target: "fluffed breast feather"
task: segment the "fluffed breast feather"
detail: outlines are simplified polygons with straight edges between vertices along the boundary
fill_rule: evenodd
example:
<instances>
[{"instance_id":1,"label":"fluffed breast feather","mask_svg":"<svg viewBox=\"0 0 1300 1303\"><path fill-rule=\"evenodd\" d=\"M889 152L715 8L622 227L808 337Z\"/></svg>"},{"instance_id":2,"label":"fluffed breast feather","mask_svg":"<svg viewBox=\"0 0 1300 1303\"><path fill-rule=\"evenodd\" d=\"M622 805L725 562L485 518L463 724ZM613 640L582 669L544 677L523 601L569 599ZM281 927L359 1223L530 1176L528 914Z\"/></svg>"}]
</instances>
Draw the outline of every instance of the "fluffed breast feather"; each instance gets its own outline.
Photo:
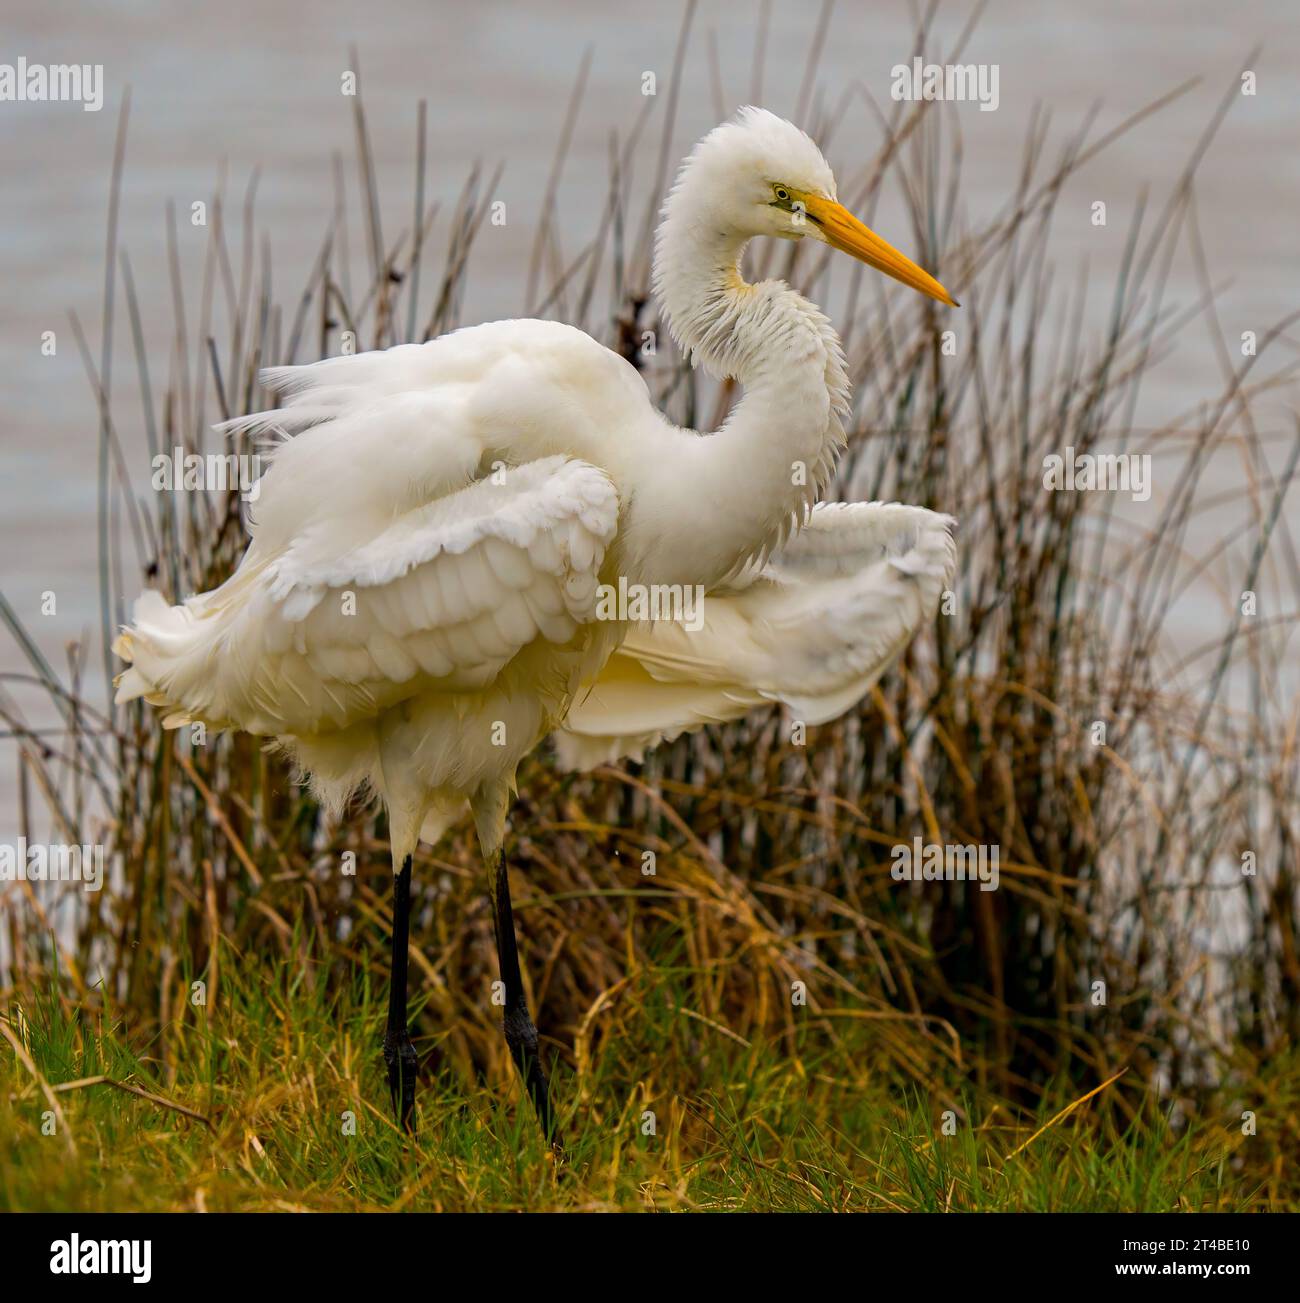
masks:
<instances>
[{"instance_id":1,"label":"fluffed breast feather","mask_svg":"<svg viewBox=\"0 0 1300 1303\"><path fill-rule=\"evenodd\" d=\"M694 632L669 621L635 626L592 683L579 693L562 729L554 734L559 760L567 768L586 769L627 756L641 757L647 748L707 724L732 720L765 703L781 702L804 723L817 724L836 717L860 701L898 657L920 627L934 617L943 591L952 583L956 561L952 517L911 505L870 503L818 505L806 525L761 567L753 568L725 590L704 596L702 628Z\"/></svg>"},{"instance_id":2,"label":"fluffed breast feather","mask_svg":"<svg viewBox=\"0 0 1300 1303\"><path fill-rule=\"evenodd\" d=\"M612 482L601 469L574 459L554 455L511 468L359 531L355 520L340 521L341 541L307 531L273 555L255 545L225 586L172 608L156 593L144 593L115 650L132 665L118 680L117 701L143 697L170 710L164 722L174 727L195 719L265 735L309 735L344 728L431 686L450 692L484 690L522 649L537 640L566 646L594 616L599 570L618 523L618 499Z\"/></svg>"}]
</instances>

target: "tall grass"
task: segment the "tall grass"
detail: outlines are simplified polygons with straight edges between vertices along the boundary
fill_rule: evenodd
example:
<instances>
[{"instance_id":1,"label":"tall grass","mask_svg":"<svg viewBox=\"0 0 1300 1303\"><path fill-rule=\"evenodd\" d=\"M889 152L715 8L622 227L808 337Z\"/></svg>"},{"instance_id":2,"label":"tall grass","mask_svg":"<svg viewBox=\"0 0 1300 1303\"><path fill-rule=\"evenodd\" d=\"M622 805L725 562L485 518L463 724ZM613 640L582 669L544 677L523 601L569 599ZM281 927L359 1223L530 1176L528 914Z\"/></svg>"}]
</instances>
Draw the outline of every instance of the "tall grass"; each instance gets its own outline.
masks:
<instances>
[{"instance_id":1,"label":"tall grass","mask_svg":"<svg viewBox=\"0 0 1300 1303\"><path fill-rule=\"evenodd\" d=\"M924 503L960 518L961 572L947 610L861 708L796 742L775 711L680 740L645 761L572 778L541 753L525 765L511 843L521 937L543 1039L568 1064L572 1113L594 1107L585 1073L632 1014L650 1017L646 980L671 972L678 1020L797 1052L812 1028L844 1081L953 1092L961 1082L1034 1112L1047 1088L1080 1094L1128 1069L1095 1103L1116 1129L1138 1124L1159 1094L1188 1116L1226 1099L1257 1108L1261 1067L1292 1043L1297 1021L1297 756L1285 656L1296 613L1236 618L1189 649L1167 635L1169 609L1223 555L1244 589L1296 587L1296 549L1283 504L1300 448L1290 435L1281 458L1252 413L1261 396L1294 384L1295 362L1275 360L1286 321L1261 334L1258 357L1234 359L1220 333L1223 372L1157 431L1132 428L1142 381L1191 322L1218 333L1213 282L1200 243L1193 176L1233 98L1227 96L1163 205L1137 207L1104 333L1081 331L1088 280L1062 292L1048 261L1062 188L1079 167L1187 91L1179 87L1104 136L1054 140L1044 115L1027 123L1022 169L1001 211L974 219L960 203L962 153L953 117L937 103L877 105L857 87L831 103L815 96L816 28L798 116L830 151L850 117L874 116L882 147L860 175L841 177L841 199L868 219L882 191L903 193L912 219L911 251L963 300L956 355L943 351L949 317L805 246L753 249L753 274L779 274L830 306L848 346L856 396L841 493ZM67 1017L101 1014L148 1038L157 1083L174 1085L195 1027L234 1029L244 1014L226 979L254 958L315 992L349 991L356 975L385 980L390 880L382 814L361 808L334 826L254 738L164 733L140 702L115 710L84 693L85 647L69 676L57 673L6 602L0 609L63 722L57 744L37 734L9 698L1 706L20 753L20 822L32 840L110 841L114 880L61 929L31 887L4 897L12 999L56 991ZM108 287L122 299L150 449L251 452L244 435L216 450L209 423L267 405L258 369L337 353L348 330L361 348L432 337L474 318L471 267L499 174L475 167L447 206L428 199L447 179L429 174L420 104L410 225L388 237L361 99L355 101L356 188L341 166L309 282L286 296L258 239L252 188L239 210L216 192L198 303L187 302L171 213L172 339L146 335L128 253L109 235ZM575 249L557 208L567 146L580 117L585 64L563 128L521 310L575 322L633 360L674 419L707 427L722 419L735 395L694 375L673 352L647 291L652 220L682 142L673 126L693 12L688 8L670 87L610 141L608 198ZM227 576L247 542L238 496L150 494L122 455L108 382L119 322L109 306L99 364L84 350L100 419L104 644L142 582L176 601ZM495 965L477 858L466 832L416 859L412 987L424 1004L415 1026L428 1077L508 1079L508 1067L487 990ZM1172 485L1139 520L1117 514L1114 495L1043 491L1043 456L1066 447L1166 453ZM899 885L889 877L890 847L912 839L1001 847L1001 890ZM1250 468L1235 535L1207 540L1197 517L1215 497L1214 468L1233 455ZM1166 301L1172 261L1194 256L1203 293L1192 305ZM917 52L953 62L962 49L933 49L929 10L917 31ZM645 1066L624 1061L614 1080L629 1089ZM353 259L348 223L363 233L364 259ZM1295 1145L1295 1112L1274 1117ZM190 1003L193 980L206 982L206 1006Z\"/></svg>"}]
</instances>

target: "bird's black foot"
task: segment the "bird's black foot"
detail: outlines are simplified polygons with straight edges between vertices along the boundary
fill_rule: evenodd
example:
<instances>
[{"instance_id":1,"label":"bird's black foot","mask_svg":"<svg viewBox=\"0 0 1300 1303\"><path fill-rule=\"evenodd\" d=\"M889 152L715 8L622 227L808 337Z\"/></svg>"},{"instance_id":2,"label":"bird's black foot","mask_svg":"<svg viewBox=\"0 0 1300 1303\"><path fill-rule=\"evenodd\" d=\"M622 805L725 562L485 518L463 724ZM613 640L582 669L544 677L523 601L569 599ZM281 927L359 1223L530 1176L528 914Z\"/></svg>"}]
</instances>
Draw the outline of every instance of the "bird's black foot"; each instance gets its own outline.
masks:
<instances>
[{"instance_id":1,"label":"bird's black foot","mask_svg":"<svg viewBox=\"0 0 1300 1303\"><path fill-rule=\"evenodd\" d=\"M414 1134L413 1118L418 1057L408 1032L404 1030L400 1032L389 1031L385 1033L383 1049L387 1070L393 1111L402 1130L408 1134Z\"/></svg>"},{"instance_id":2,"label":"bird's black foot","mask_svg":"<svg viewBox=\"0 0 1300 1303\"><path fill-rule=\"evenodd\" d=\"M407 979L410 901L411 855L406 855L394 880L391 975L388 1014L383 1046L394 1113L403 1131L409 1134L413 1133L415 1086L418 1061L407 1026Z\"/></svg>"},{"instance_id":3,"label":"bird's black foot","mask_svg":"<svg viewBox=\"0 0 1300 1303\"><path fill-rule=\"evenodd\" d=\"M544 1135L554 1150L559 1151L562 1147L555 1126L550 1100L549 1082L541 1063L537 1030L525 1005L506 1009L503 1021L503 1031L514 1062L521 1078L524 1082Z\"/></svg>"}]
</instances>

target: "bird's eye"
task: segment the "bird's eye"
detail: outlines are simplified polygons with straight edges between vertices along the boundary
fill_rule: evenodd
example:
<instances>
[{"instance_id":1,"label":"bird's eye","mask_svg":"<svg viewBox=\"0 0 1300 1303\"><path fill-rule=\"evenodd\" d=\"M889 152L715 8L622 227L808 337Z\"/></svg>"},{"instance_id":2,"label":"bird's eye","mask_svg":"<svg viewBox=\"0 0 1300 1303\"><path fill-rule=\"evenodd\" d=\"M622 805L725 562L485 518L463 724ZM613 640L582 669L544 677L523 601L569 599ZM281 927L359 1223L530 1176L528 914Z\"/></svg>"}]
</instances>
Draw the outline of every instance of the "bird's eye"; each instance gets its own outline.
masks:
<instances>
[{"instance_id":1,"label":"bird's eye","mask_svg":"<svg viewBox=\"0 0 1300 1303\"><path fill-rule=\"evenodd\" d=\"M775 198L780 202L788 202L791 197L790 191L785 187L779 185L774 187Z\"/></svg>"}]
</instances>

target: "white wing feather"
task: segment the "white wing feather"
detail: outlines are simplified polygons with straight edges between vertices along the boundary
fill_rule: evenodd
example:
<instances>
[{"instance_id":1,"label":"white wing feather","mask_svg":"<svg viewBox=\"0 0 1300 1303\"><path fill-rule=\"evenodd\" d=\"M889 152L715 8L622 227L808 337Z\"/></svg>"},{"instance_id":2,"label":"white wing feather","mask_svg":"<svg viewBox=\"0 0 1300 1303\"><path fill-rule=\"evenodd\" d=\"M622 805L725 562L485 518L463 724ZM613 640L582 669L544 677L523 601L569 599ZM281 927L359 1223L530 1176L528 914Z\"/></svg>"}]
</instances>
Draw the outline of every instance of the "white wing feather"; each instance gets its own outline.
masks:
<instances>
[{"instance_id":1,"label":"white wing feather","mask_svg":"<svg viewBox=\"0 0 1300 1303\"><path fill-rule=\"evenodd\" d=\"M619 506L612 479L578 454L544 447L511 424L509 376L525 366L533 394L563 393L575 377L623 363L580 332L551 322L504 322L458 331L432 342L267 371L263 382L283 395L279 408L230 421L226 428L281 435L252 505L252 541L235 575L219 588L170 608L158 593L144 593L116 647L131 664L118 681L118 701L141 697L169 709L169 725L197 719L261 734L305 735L342 729L430 686L436 692L479 691L523 648L537 639L564 646L592 615L598 571L617 529Z\"/></svg>"},{"instance_id":2,"label":"white wing feather","mask_svg":"<svg viewBox=\"0 0 1300 1303\"><path fill-rule=\"evenodd\" d=\"M578 696L555 742L563 766L584 769L628 755L640 757L648 747L706 724L734 719L765 703L782 702L805 723L823 723L850 708L870 690L923 624L934 616L941 594L952 578L956 560L951 517L913 506L874 504L824 504L814 509L807 525L760 569L745 575L736 587L704 597L704 626L693 633L679 622L636 625L589 688Z\"/></svg>"},{"instance_id":3,"label":"white wing feather","mask_svg":"<svg viewBox=\"0 0 1300 1303\"><path fill-rule=\"evenodd\" d=\"M119 702L142 696L171 710L166 722L175 727L194 718L266 735L307 735L346 727L422 690L477 691L489 685L520 650L539 639L564 647L593 618L600 565L617 528L618 500L608 475L585 462L554 456L504 471L499 484L489 478L416 507L358 541L354 522L339 521L342 544L331 549L317 533L305 530L270 558L253 548L225 586L172 608L157 593L146 593L136 605L133 626L116 645L131 664L118 683Z\"/></svg>"}]
</instances>

